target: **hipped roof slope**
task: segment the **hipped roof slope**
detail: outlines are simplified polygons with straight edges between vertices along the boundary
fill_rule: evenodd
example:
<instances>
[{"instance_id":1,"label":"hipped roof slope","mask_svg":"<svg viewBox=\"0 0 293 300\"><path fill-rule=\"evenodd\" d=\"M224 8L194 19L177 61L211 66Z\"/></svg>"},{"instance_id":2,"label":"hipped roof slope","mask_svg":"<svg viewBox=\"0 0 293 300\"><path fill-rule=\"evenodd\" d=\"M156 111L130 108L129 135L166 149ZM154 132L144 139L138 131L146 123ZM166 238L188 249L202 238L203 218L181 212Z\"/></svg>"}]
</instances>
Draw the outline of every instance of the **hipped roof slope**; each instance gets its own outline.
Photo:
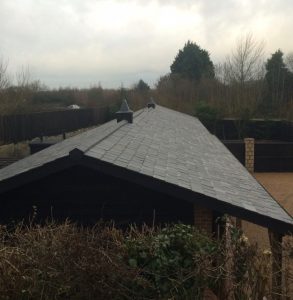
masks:
<instances>
[{"instance_id":1,"label":"hipped roof slope","mask_svg":"<svg viewBox=\"0 0 293 300\"><path fill-rule=\"evenodd\" d=\"M195 203L229 213L267 227L274 227L277 231L284 232L293 231L293 219L246 170L217 138L208 132L198 119L157 105L155 109L144 109L134 113L134 120L132 124L123 121L118 123L114 120L98 127L63 141L0 170L0 192L11 188L17 184L17 178L23 178L28 173L50 166L52 173L52 164L62 161L69 161L73 164L85 164L89 166L111 170L119 170L128 176L130 180L138 180L152 184L160 189L172 193L176 190L176 196L184 198ZM205 196L204 200L200 200L199 194ZM11 186L10 180L14 182Z\"/></svg>"}]
</instances>

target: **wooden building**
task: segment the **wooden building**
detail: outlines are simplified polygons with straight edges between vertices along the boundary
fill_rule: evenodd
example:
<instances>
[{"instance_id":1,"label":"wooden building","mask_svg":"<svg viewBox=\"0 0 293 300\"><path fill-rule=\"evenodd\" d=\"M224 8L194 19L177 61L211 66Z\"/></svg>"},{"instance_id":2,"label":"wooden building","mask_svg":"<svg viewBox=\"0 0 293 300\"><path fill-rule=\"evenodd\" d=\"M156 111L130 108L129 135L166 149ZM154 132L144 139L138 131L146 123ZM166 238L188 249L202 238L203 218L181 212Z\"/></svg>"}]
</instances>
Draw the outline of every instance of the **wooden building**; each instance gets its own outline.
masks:
<instances>
[{"instance_id":1,"label":"wooden building","mask_svg":"<svg viewBox=\"0 0 293 300\"><path fill-rule=\"evenodd\" d=\"M67 218L86 224L93 224L100 219L113 220L121 227L131 223L152 223L181 222L197 225L209 232L216 230L214 220L225 213L265 227L282 235L293 231L293 219L250 174L215 136L211 135L198 119L154 104L133 114L126 105L118 114L119 122L113 120L103 125L58 143L8 166L0 170L0 222L5 223L18 219L27 218L35 208L40 221L48 217L60 220Z\"/></svg>"}]
</instances>

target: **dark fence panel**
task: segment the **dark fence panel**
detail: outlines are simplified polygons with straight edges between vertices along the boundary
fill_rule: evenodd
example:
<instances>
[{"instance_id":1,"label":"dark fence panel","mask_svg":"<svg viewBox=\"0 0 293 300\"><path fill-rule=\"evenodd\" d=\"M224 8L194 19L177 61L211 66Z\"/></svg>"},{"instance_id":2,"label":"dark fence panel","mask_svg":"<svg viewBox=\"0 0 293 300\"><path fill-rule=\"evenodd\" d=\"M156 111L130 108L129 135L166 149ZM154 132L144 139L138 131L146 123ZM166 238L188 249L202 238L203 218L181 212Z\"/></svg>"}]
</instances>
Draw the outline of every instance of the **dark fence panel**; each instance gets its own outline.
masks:
<instances>
[{"instance_id":1,"label":"dark fence panel","mask_svg":"<svg viewBox=\"0 0 293 300\"><path fill-rule=\"evenodd\" d=\"M255 172L293 172L293 143L287 142L257 142L255 145Z\"/></svg>"},{"instance_id":2,"label":"dark fence panel","mask_svg":"<svg viewBox=\"0 0 293 300\"><path fill-rule=\"evenodd\" d=\"M0 116L0 140L2 144L14 142L14 143L35 138L35 137L44 136L57 135L64 132L68 132L106 122L109 118L109 111L108 107L103 107L99 108L79 109L74 110L52 111L26 114L8 115L4 115Z\"/></svg>"},{"instance_id":3,"label":"dark fence panel","mask_svg":"<svg viewBox=\"0 0 293 300\"><path fill-rule=\"evenodd\" d=\"M293 142L264 141L256 141L255 144L255 167L254 165L255 172L293 172ZM229 141L226 140L221 142L225 143L224 144L237 159L245 166L245 146L243 140Z\"/></svg>"},{"instance_id":4,"label":"dark fence panel","mask_svg":"<svg viewBox=\"0 0 293 300\"><path fill-rule=\"evenodd\" d=\"M251 120L229 119L223 119L212 122L210 120L208 121L202 120L203 124L208 128L210 132L214 134L220 139L226 140L230 140L241 139L245 137L249 137L257 139L268 140L281 140L291 142L293 142L293 122L280 120Z\"/></svg>"},{"instance_id":5,"label":"dark fence panel","mask_svg":"<svg viewBox=\"0 0 293 300\"><path fill-rule=\"evenodd\" d=\"M282 134L283 140L287 140L288 141L293 142L293 121L285 121L284 123L283 121Z\"/></svg>"}]
</instances>

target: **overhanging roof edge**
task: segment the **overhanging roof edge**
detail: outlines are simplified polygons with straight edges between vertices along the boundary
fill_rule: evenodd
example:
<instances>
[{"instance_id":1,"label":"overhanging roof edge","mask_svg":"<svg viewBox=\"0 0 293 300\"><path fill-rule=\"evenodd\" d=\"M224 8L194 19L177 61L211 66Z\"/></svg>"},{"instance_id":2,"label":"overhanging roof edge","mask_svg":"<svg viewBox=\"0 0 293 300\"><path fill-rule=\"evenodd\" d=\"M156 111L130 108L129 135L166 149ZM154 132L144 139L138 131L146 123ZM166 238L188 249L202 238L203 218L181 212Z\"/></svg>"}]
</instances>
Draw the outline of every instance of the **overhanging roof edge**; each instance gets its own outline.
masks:
<instances>
[{"instance_id":1,"label":"overhanging roof edge","mask_svg":"<svg viewBox=\"0 0 293 300\"><path fill-rule=\"evenodd\" d=\"M175 192L177 198L197 204L201 205L210 209L219 210L220 212L227 213L240 218L267 228L272 228L276 231L279 231L278 228L272 227L273 224L278 224L284 229L279 233L293 233L293 223L293 219L289 214L288 216L292 219L292 223L288 223L247 209L225 202L220 199L214 198L199 192L189 190L179 186L159 179L154 177L145 175L138 172L121 167L102 160L93 158L86 155L80 160L80 165L94 169L106 174L135 183L173 196ZM199 196L204 196L204 200L197 199L195 202L194 196ZM255 222L255 218L252 217L260 217L262 218L261 222ZM225 207L229 208L226 210L222 209ZM267 222L271 226L266 226ZM249 214L248 218L244 215ZM92 163L94 159L96 163ZM256 218L256 220L260 220Z\"/></svg>"}]
</instances>

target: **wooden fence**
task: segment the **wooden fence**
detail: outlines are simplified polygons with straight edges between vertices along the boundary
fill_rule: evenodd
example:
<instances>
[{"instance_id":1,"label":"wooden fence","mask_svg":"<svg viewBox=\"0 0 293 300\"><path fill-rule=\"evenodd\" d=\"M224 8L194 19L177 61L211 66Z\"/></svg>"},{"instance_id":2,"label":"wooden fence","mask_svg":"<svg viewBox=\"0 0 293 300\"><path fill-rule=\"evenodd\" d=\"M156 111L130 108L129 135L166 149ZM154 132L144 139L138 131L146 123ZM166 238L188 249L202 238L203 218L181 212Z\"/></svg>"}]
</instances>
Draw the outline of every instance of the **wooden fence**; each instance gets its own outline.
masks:
<instances>
[{"instance_id":1,"label":"wooden fence","mask_svg":"<svg viewBox=\"0 0 293 300\"><path fill-rule=\"evenodd\" d=\"M255 147L254 168L255 172L293 172L293 142L269 141L255 141ZM245 145L243 140L224 140L223 143L238 160L245 166Z\"/></svg>"},{"instance_id":2,"label":"wooden fence","mask_svg":"<svg viewBox=\"0 0 293 300\"><path fill-rule=\"evenodd\" d=\"M0 115L0 144L15 143L26 140L30 140L36 137L62 134L64 132L68 132L98 124L102 124L113 117L110 107L106 106L105 107L69 110L42 112L25 114L5 115ZM293 122L278 120L255 120L245 121L234 119L222 119L224 120L211 121L207 122L202 120L206 127L221 140L241 139L244 137L253 137L258 140L260 139L269 140L280 140L289 142L293 142Z\"/></svg>"},{"instance_id":3,"label":"wooden fence","mask_svg":"<svg viewBox=\"0 0 293 300\"><path fill-rule=\"evenodd\" d=\"M32 139L36 137L62 134L64 132L68 132L106 122L111 117L109 111L109 107L102 107L98 108L77 109L57 111L53 111L33 113L26 114L6 115L0 115L0 144L15 143Z\"/></svg>"},{"instance_id":4,"label":"wooden fence","mask_svg":"<svg viewBox=\"0 0 293 300\"><path fill-rule=\"evenodd\" d=\"M225 119L210 121L212 120L202 120L203 124L208 128L211 133L216 135L219 139L224 140L229 140L242 139L245 137L249 137L254 138L258 140L277 140L284 141L293 142L293 121L277 120L263 120L259 119L253 120Z\"/></svg>"}]
</instances>

